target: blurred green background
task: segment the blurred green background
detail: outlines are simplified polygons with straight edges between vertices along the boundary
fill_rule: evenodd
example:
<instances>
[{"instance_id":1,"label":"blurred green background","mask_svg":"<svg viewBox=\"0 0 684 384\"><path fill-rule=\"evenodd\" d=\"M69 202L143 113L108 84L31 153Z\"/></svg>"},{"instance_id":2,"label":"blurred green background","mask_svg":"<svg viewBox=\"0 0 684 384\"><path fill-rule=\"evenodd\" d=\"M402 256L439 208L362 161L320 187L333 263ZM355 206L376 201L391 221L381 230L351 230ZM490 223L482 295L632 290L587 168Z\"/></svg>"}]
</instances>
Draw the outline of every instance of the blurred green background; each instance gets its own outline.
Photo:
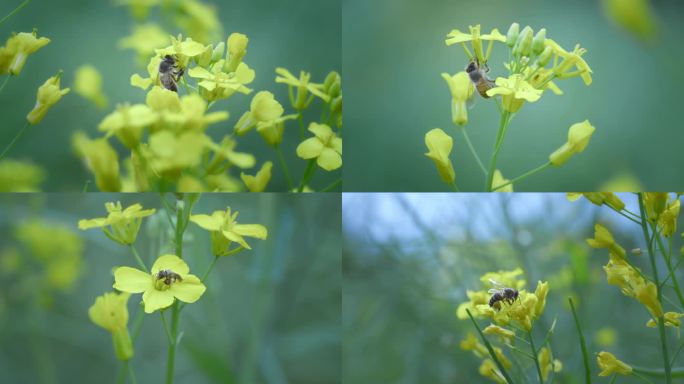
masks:
<instances>
[{"instance_id":1,"label":"blurred green background","mask_svg":"<svg viewBox=\"0 0 684 384\"><path fill-rule=\"evenodd\" d=\"M566 95L546 95L538 102L524 107L511 123L499 161L504 177L511 179L547 161L549 154L565 142L570 124L589 119L597 129L586 151L576 156L561 168L548 170L515 185L519 191L594 191L610 178L626 174L633 176L647 190L678 190L684 183L684 175L676 165L681 163L681 141L680 90L684 84L684 48L683 2L676 0L652 1L659 33L652 41L645 42L611 22L605 15L600 0L563 1L521 0L514 1L382 0L343 0L343 67L345 75L347 143L345 169L345 191L446 191L431 160L425 157L424 134L438 126L454 137L453 158L457 183L462 190L481 190L482 176L461 135L451 123L450 93L439 73L462 71L468 61L460 46L447 47L444 42L446 34L453 29L467 30L468 25L481 24L484 32L497 27L504 35L512 22L535 29L547 28L547 35L569 50L577 43L589 50L584 57L594 71L594 83L587 88L579 78L557 82ZM480 98L469 112L468 132L483 161L488 162L494 143L499 117L494 104ZM507 73L501 64L508 53L503 45L497 45L490 60L490 78Z\"/></svg>"},{"instance_id":2,"label":"blurred green background","mask_svg":"<svg viewBox=\"0 0 684 384\"><path fill-rule=\"evenodd\" d=\"M632 365L663 369L657 329L644 327L650 315L640 303L621 294L617 287L608 285L602 266L609 260L606 249L591 249L584 240L594 236L594 224L598 222L607 227L626 250L645 246L640 227L607 208L593 205L584 199L570 203L563 194L358 194L343 195L343 376L350 383L493 383L477 374L481 361L470 352L461 350L458 343L470 332L477 333L470 320L458 320L454 314L459 304L467 300L466 290L481 290L480 276L487 272L523 268L529 290L534 290L538 280L549 281L549 291L543 316L534 325L535 338L539 344L556 317L557 323L551 341L554 357L562 361L563 370L553 378L552 383L584 383L583 367L579 341L568 303L568 296L574 300L587 342L593 383L608 383L610 378L599 378L595 354L604 349ZM648 255L644 253L640 256L629 255L630 260L648 276L652 276ZM523 366L527 366L529 382L537 382L530 360L503 347L507 357L517 356ZM670 357L674 359L674 350L684 345L674 329L667 328ZM619 194L631 211L639 212L635 195ZM641 383L634 377L619 377L619 383ZM661 279L667 269L658 256ZM679 250L682 240L674 235L674 249ZM682 366L684 361L680 350L675 366ZM682 311L666 303L665 311ZM529 352L528 346L516 341L517 347ZM666 288L665 294L676 301L674 293ZM490 322L481 318L478 323L484 328ZM677 251L674 263L682 260ZM678 282L684 278L680 267ZM665 379L652 378L655 384Z\"/></svg>"},{"instance_id":3,"label":"blurred green background","mask_svg":"<svg viewBox=\"0 0 684 384\"><path fill-rule=\"evenodd\" d=\"M0 40L3 44L12 32L30 32L35 26L40 36L49 37L52 42L30 57L19 77L11 79L0 95L0 143L7 144L24 124L26 114L34 107L37 88L60 69L64 70L63 87L72 86L75 69L84 64L92 64L105 75L103 88L110 101L109 109L102 111L94 108L91 103L72 92L51 109L39 125L31 127L7 157L22 160L30 160L48 170L49 175L42 189L48 191L81 191L87 180L95 181L71 149L71 134L77 130L84 130L91 136L101 136L96 127L105 115L113 111L117 103L143 103L147 93L130 85L130 76L135 73L146 75L146 70L137 64L135 51L117 49L118 40L130 34L134 23L126 7L115 7L112 1L59 0L55 1L34 1L0 26ZM313 82L322 82L329 71L341 69L341 8L339 0L306 0L288 1L266 0L238 0L229 2L203 1L216 7L224 30L223 42L231 32L245 33L250 39L245 62L256 71L256 79L250 86L255 92L250 95L236 95L215 105L211 111L228 110L231 115L229 121L209 126L207 133L216 139L230 133L242 113L248 109L252 97L256 91L265 90L273 92L289 114L293 109L289 104L286 85L275 83L275 67L285 67L297 75L301 69L311 72ZM285 179L274 152L255 131L239 140L237 150L256 154L257 166L269 160L274 162L273 177L268 190L287 190ZM294 179L299 180L307 163L296 156L295 149L299 141L297 121L287 123L282 148ZM322 189L340 176L319 170L312 179L313 189ZM0 15L4 16L22 2L13 0L0 2ZM305 122L318 121L320 110L316 101L310 114L305 114ZM176 29L166 29L175 36L182 31ZM160 21L159 13L154 11L151 18ZM118 141L112 140L120 150L124 152ZM253 175L258 168L246 172Z\"/></svg>"},{"instance_id":4,"label":"blurred green background","mask_svg":"<svg viewBox=\"0 0 684 384\"><path fill-rule=\"evenodd\" d=\"M181 313L180 328L184 333L176 360L176 382L182 383L340 383L341 367L340 311L341 301L340 251L341 247L341 202L338 194L320 194L303 197L280 194L204 194L193 210L194 213L209 213L229 207L240 212L238 222L264 224L269 230L268 240L247 239L254 250L220 259L208 279L207 290L198 302L191 304ZM98 229L79 231L76 226L79 219L105 216L104 202L120 200L125 207L136 202L147 208L157 208L157 214L145 219L135 246L148 266L160 254L174 251L173 236L159 196L152 194L1 194L0 199L0 368L3 383L75 383L114 382L119 365L115 358L109 333L90 322L87 312L97 296L112 290L112 267L124 265L137 266L128 248L111 241ZM18 227L37 219L53 230L64 226L82 242L83 268L72 287L64 292L40 290L43 265L31 250L66 240L66 236L27 243L18 241ZM166 364L167 343L159 314L144 315L132 362L139 383L157 383L163 381ZM192 273L202 276L212 260L210 234L191 222L186 233L184 254ZM128 304L130 329L139 310L140 295L133 295ZM11 256L12 248L21 253L19 261ZM173 206L174 196L166 195L167 200ZM61 248L43 251L60 252Z\"/></svg>"}]
</instances>

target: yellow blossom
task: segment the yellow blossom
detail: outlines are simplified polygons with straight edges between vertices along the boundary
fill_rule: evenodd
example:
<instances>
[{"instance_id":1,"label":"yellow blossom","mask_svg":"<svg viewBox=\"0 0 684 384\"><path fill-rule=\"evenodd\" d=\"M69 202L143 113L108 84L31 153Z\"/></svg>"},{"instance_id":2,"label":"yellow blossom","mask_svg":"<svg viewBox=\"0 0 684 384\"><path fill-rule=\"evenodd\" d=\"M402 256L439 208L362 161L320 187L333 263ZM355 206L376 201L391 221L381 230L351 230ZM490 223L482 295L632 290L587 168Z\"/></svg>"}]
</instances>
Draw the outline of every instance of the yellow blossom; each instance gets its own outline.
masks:
<instances>
[{"instance_id":1,"label":"yellow blossom","mask_svg":"<svg viewBox=\"0 0 684 384\"><path fill-rule=\"evenodd\" d=\"M535 102L539 100L543 91L536 89L526 81L525 81L523 76L519 74L514 74L507 78L500 77L496 79L496 87L492 88L487 91L488 96L502 95L502 106L504 110L513 113L518 111L522 106L525 101L530 102Z\"/></svg>"},{"instance_id":2,"label":"yellow blossom","mask_svg":"<svg viewBox=\"0 0 684 384\"><path fill-rule=\"evenodd\" d=\"M608 205L616 210L620 211L625 208L625 204L618 196L611 192L586 192L582 193L567 193L567 197L569 201L574 201L578 199L583 196L592 203L596 205L600 206L604 204Z\"/></svg>"},{"instance_id":3,"label":"yellow blossom","mask_svg":"<svg viewBox=\"0 0 684 384\"><path fill-rule=\"evenodd\" d=\"M475 58L477 58L480 63L486 63L488 60L491 53L494 41L506 42L506 36L502 35L495 27L489 34L480 35L481 26L479 24L474 26L469 26L470 33L466 33L455 29L448 33L445 43L448 46L459 43L463 46L464 50L468 51L465 45L466 42L470 42L473 48ZM483 48L482 41L490 41L485 54Z\"/></svg>"},{"instance_id":4,"label":"yellow blossom","mask_svg":"<svg viewBox=\"0 0 684 384\"><path fill-rule=\"evenodd\" d=\"M672 201L667 203L666 209L662 212L658 218L658 225L661 229L662 235L668 237L675 233L677 229L677 221L680 211L680 200L677 198Z\"/></svg>"},{"instance_id":5,"label":"yellow blossom","mask_svg":"<svg viewBox=\"0 0 684 384\"><path fill-rule=\"evenodd\" d=\"M154 214L155 209L150 209L144 210L140 204L134 204L124 209L120 202L109 202L104 205L109 215L103 218L87 219L80 220L78 224L79 229L84 230L100 227L107 237L123 245L129 245L135 242L143 218Z\"/></svg>"},{"instance_id":6,"label":"yellow blossom","mask_svg":"<svg viewBox=\"0 0 684 384\"><path fill-rule=\"evenodd\" d=\"M502 340L506 343L510 343L515 335L515 332L502 327L495 325L491 324L482 331L486 335L495 335L500 336Z\"/></svg>"},{"instance_id":7,"label":"yellow blossom","mask_svg":"<svg viewBox=\"0 0 684 384\"><path fill-rule=\"evenodd\" d=\"M294 87L297 91L295 96L290 99L293 107L298 111L306 109L313 99L313 96L319 97L326 103L330 101L330 96L323 91L323 84L319 84L310 82L311 74L307 72L301 71L298 79L291 72L284 68L278 67L275 71L277 75L275 81L277 83L281 83L286 84L290 87ZM312 96L308 96L310 92Z\"/></svg>"},{"instance_id":8,"label":"yellow blossom","mask_svg":"<svg viewBox=\"0 0 684 384\"><path fill-rule=\"evenodd\" d=\"M160 56L153 56L150 60L146 68L148 73L149 77L145 78L137 74L133 74L130 78L130 84L135 87L142 88L140 89L147 90L152 84L159 84L159 66L162 60Z\"/></svg>"},{"instance_id":9,"label":"yellow blossom","mask_svg":"<svg viewBox=\"0 0 684 384\"><path fill-rule=\"evenodd\" d=\"M36 29L31 33L22 32L11 36L6 42L4 47L0 47L0 74L9 73L15 76L19 75L24 66L28 56L34 53L49 43L50 39L43 37L38 38Z\"/></svg>"},{"instance_id":10,"label":"yellow blossom","mask_svg":"<svg viewBox=\"0 0 684 384\"><path fill-rule=\"evenodd\" d=\"M159 173L164 173L168 176L173 177L178 176L181 169L194 167L200 164L202 154L206 144L207 140L206 136L200 133L194 132L186 132L177 136L173 133L168 131L160 131L151 135L149 141L149 149L148 153L149 163L153 170Z\"/></svg>"},{"instance_id":11,"label":"yellow blossom","mask_svg":"<svg viewBox=\"0 0 684 384\"><path fill-rule=\"evenodd\" d=\"M255 77L255 72L244 63L240 63L235 73L228 73L222 72L223 61L219 61L211 66L211 71L198 66L191 68L188 72L188 76L199 79L200 94L206 99L212 101L228 98L237 92L244 94L248 94L253 91L244 85L251 83Z\"/></svg>"},{"instance_id":12,"label":"yellow blossom","mask_svg":"<svg viewBox=\"0 0 684 384\"><path fill-rule=\"evenodd\" d=\"M106 108L108 101L107 96L103 93L102 86L102 77L99 71L92 65L84 65L79 67L76 71L74 85L74 91L78 94L94 103L100 109Z\"/></svg>"},{"instance_id":13,"label":"yellow blossom","mask_svg":"<svg viewBox=\"0 0 684 384\"><path fill-rule=\"evenodd\" d=\"M498 192L513 192L513 185L508 179L504 178L500 170L496 169L494 173L492 183L492 190ZM510 184L500 188L496 188L502 185L507 184L506 183Z\"/></svg>"},{"instance_id":14,"label":"yellow blossom","mask_svg":"<svg viewBox=\"0 0 684 384\"><path fill-rule=\"evenodd\" d=\"M652 39L657 33L657 21L650 0L602 0L604 10L608 17L615 23L626 30L640 38L646 40Z\"/></svg>"},{"instance_id":15,"label":"yellow blossom","mask_svg":"<svg viewBox=\"0 0 684 384\"><path fill-rule=\"evenodd\" d=\"M178 12L175 13L175 24L184 30L190 36L199 41L204 43L218 40L222 34L222 26L219 20L219 15L216 9L213 5L209 5L197 0L184 0L178 3L179 7Z\"/></svg>"},{"instance_id":16,"label":"yellow blossom","mask_svg":"<svg viewBox=\"0 0 684 384\"><path fill-rule=\"evenodd\" d=\"M556 56L557 59L563 59L551 69L555 78L563 79L572 77L581 76L586 86L592 84L592 79L591 75L592 71L586 62L582 57L586 52L586 49L581 47L577 44L571 52L568 52L552 39L545 39L545 45L551 48ZM555 60L554 63L558 62L560 60Z\"/></svg>"},{"instance_id":17,"label":"yellow blossom","mask_svg":"<svg viewBox=\"0 0 684 384\"><path fill-rule=\"evenodd\" d=\"M143 64L146 58L154 54L155 50L168 45L170 40L168 33L155 23L148 23L134 26L132 34L118 41L118 47L124 49L131 49L135 51Z\"/></svg>"},{"instance_id":18,"label":"yellow blossom","mask_svg":"<svg viewBox=\"0 0 684 384\"><path fill-rule=\"evenodd\" d=\"M216 153L215 158L209 168L208 172L213 173L215 168L225 160L230 165L234 165L242 169L251 168L255 165L256 161L255 157L251 153L238 152L234 150L237 145L237 141L227 136L221 141L220 145L209 141L208 147Z\"/></svg>"},{"instance_id":19,"label":"yellow blossom","mask_svg":"<svg viewBox=\"0 0 684 384\"><path fill-rule=\"evenodd\" d=\"M284 110L281 104L277 101L272 93L267 91L261 91L254 96L251 102L249 111L245 112L236 124L234 130L239 135L243 135L261 122L267 122L275 120L282 116Z\"/></svg>"},{"instance_id":20,"label":"yellow blossom","mask_svg":"<svg viewBox=\"0 0 684 384\"><path fill-rule=\"evenodd\" d=\"M137 147L140 141L144 128L149 126L156 122L159 115L144 104L128 105L126 104L117 106L117 110L106 116L98 126L98 130L105 132L107 138L114 135L125 145L129 148L133 149Z\"/></svg>"},{"instance_id":21,"label":"yellow blossom","mask_svg":"<svg viewBox=\"0 0 684 384\"><path fill-rule=\"evenodd\" d=\"M29 123L33 125L38 124L44 117L48 110L70 91L69 87L65 89L60 89L60 83L61 73L48 79L39 88L37 92L36 104L26 117Z\"/></svg>"},{"instance_id":22,"label":"yellow blossom","mask_svg":"<svg viewBox=\"0 0 684 384\"><path fill-rule=\"evenodd\" d=\"M97 188L104 192L116 192L121 190L121 182L119 172L119 163L118 156L116 152L105 138L94 140L89 139L86 135L81 132L76 132L72 139L73 145L77 153L84 161L88 169L95 174Z\"/></svg>"},{"instance_id":23,"label":"yellow blossom","mask_svg":"<svg viewBox=\"0 0 684 384\"><path fill-rule=\"evenodd\" d=\"M271 178L271 171L273 163L267 160L262 166L260 170L254 176L245 174L243 171L240 176L250 192L263 192Z\"/></svg>"},{"instance_id":24,"label":"yellow blossom","mask_svg":"<svg viewBox=\"0 0 684 384\"><path fill-rule=\"evenodd\" d=\"M680 318L684 317L684 313L666 312L664 315L664 320L665 326L669 326L678 328L681 324ZM653 319L651 319L647 322L647 326L653 328L657 327L657 322Z\"/></svg>"},{"instance_id":25,"label":"yellow blossom","mask_svg":"<svg viewBox=\"0 0 684 384\"><path fill-rule=\"evenodd\" d=\"M11 159L5 159L0 162L0 192L38 192L40 184L45 180L45 171L40 167L29 162L25 162Z\"/></svg>"},{"instance_id":26,"label":"yellow blossom","mask_svg":"<svg viewBox=\"0 0 684 384\"><path fill-rule=\"evenodd\" d=\"M176 255L166 254L159 257L152 266L150 273L129 267L118 267L114 273L115 282L113 287L119 291L131 293L143 293L144 311L148 313L171 306L176 299L188 303L195 303L207 289L198 277L189 273L189 266Z\"/></svg>"},{"instance_id":27,"label":"yellow blossom","mask_svg":"<svg viewBox=\"0 0 684 384\"><path fill-rule=\"evenodd\" d=\"M308 130L316 136L307 139L298 145L296 152L299 157L306 160L312 159L316 159L317 165L327 171L332 171L342 166L342 138L337 137L330 127L324 124L320 124L312 122L309 126Z\"/></svg>"},{"instance_id":28,"label":"yellow blossom","mask_svg":"<svg viewBox=\"0 0 684 384\"><path fill-rule=\"evenodd\" d=\"M608 229L599 224L595 224L595 234L593 239L588 239L586 240L589 245L594 248L604 248L608 249L611 255L617 256L621 258L624 258L626 254L625 250L620 245L616 243L612 235Z\"/></svg>"},{"instance_id":29,"label":"yellow blossom","mask_svg":"<svg viewBox=\"0 0 684 384\"><path fill-rule=\"evenodd\" d=\"M453 146L453 139L441 129L435 128L426 133L425 138L425 143L429 151L425 155L433 160L443 181L448 184L454 184L455 180L455 174L452 163L449 157Z\"/></svg>"},{"instance_id":30,"label":"yellow blossom","mask_svg":"<svg viewBox=\"0 0 684 384\"><path fill-rule=\"evenodd\" d=\"M485 359L482 363L479 368L479 373L483 376L495 381L496 383L505 384L507 383L499 370L493 360L489 359Z\"/></svg>"},{"instance_id":31,"label":"yellow blossom","mask_svg":"<svg viewBox=\"0 0 684 384\"><path fill-rule=\"evenodd\" d=\"M452 111L452 123L459 125L463 125L468 122L467 109L467 102L472 96L474 92L474 87L467 73L463 71L461 71L452 76L447 73L442 73L442 76L447 83L452 97L451 109Z\"/></svg>"},{"instance_id":32,"label":"yellow blossom","mask_svg":"<svg viewBox=\"0 0 684 384\"><path fill-rule=\"evenodd\" d=\"M539 318L542 314L544 310L547 296L548 292L548 282L537 281L539 282L535 291L535 294L537 298L537 302L534 311L535 318Z\"/></svg>"},{"instance_id":33,"label":"yellow blossom","mask_svg":"<svg viewBox=\"0 0 684 384\"><path fill-rule=\"evenodd\" d=\"M246 35L239 33L233 33L228 37L227 44L227 53L225 65L224 69L228 72L234 72L242 61L247 51L248 39Z\"/></svg>"},{"instance_id":34,"label":"yellow blossom","mask_svg":"<svg viewBox=\"0 0 684 384\"><path fill-rule=\"evenodd\" d=\"M268 234L267 228L259 224L238 224L237 220L238 212L231 213L231 209L227 207L226 211L215 211L210 215L202 214L192 215L189 220L202 228L211 232L212 238L212 246L213 254L217 256L223 256L229 254L229 248L232 242L238 243L244 249L252 249L243 237L251 237L263 240L267 238Z\"/></svg>"},{"instance_id":35,"label":"yellow blossom","mask_svg":"<svg viewBox=\"0 0 684 384\"><path fill-rule=\"evenodd\" d=\"M602 371L599 374L599 376L609 376L613 374L629 375L632 371L632 367L621 361L617 359L614 355L610 353L605 351L601 351L597 356L597 362Z\"/></svg>"},{"instance_id":36,"label":"yellow blossom","mask_svg":"<svg viewBox=\"0 0 684 384\"><path fill-rule=\"evenodd\" d=\"M595 130L588 120L574 124L569 129L567 142L549 156L550 163L556 166L561 166L571 157L575 154L583 152L587 146Z\"/></svg>"},{"instance_id":37,"label":"yellow blossom","mask_svg":"<svg viewBox=\"0 0 684 384\"><path fill-rule=\"evenodd\" d=\"M543 380L546 381L551 371L556 372L560 372L562 369L562 363L557 359L551 360L551 354L550 350L546 347L542 347L538 355L538 359L542 375Z\"/></svg>"},{"instance_id":38,"label":"yellow blossom","mask_svg":"<svg viewBox=\"0 0 684 384\"><path fill-rule=\"evenodd\" d=\"M131 339L127 328L128 316L127 304L130 294L126 293L119 294L111 292L98 297L95 302L89 309L88 314L91 321L111 333L114 347L116 355L119 360L128 360L134 356L133 348Z\"/></svg>"},{"instance_id":39,"label":"yellow blossom","mask_svg":"<svg viewBox=\"0 0 684 384\"><path fill-rule=\"evenodd\" d=\"M279 145L282 141L284 130L284 125L285 121L297 119L297 114L291 114L289 115L282 116L272 120L259 122L256 126L256 130L267 143L274 146Z\"/></svg>"},{"instance_id":40,"label":"yellow blossom","mask_svg":"<svg viewBox=\"0 0 684 384\"><path fill-rule=\"evenodd\" d=\"M488 355L488 351L486 347L479 342L475 335L469 332L466 338L460 342L460 348L465 351L472 351L477 356L481 358Z\"/></svg>"}]
</instances>

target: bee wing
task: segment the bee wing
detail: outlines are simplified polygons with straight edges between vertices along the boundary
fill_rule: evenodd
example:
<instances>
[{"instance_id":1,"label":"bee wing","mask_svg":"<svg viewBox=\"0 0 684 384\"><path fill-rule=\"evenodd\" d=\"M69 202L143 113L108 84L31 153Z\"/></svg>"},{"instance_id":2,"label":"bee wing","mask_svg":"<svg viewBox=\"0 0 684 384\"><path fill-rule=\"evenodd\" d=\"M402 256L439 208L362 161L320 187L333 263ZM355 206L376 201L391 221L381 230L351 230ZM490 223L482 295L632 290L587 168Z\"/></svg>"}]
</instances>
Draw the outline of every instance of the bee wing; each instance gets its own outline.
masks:
<instances>
[{"instance_id":1,"label":"bee wing","mask_svg":"<svg viewBox=\"0 0 684 384\"><path fill-rule=\"evenodd\" d=\"M489 279L490 283L496 288L498 289L496 290L500 290L506 287L502 284L492 279Z\"/></svg>"},{"instance_id":2,"label":"bee wing","mask_svg":"<svg viewBox=\"0 0 684 384\"><path fill-rule=\"evenodd\" d=\"M474 94L467 100L466 104L468 109L472 109L476 104L477 98Z\"/></svg>"},{"instance_id":3,"label":"bee wing","mask_svg":"<svg viewBox=\"0 0 684 384\"><path fill-rule=\"evenodd\" d=\"M488 292L489 294L493 294L498 293L501 291L498 289L491 288L493 289L489 289Z\"/></svg>"}]
</instances>

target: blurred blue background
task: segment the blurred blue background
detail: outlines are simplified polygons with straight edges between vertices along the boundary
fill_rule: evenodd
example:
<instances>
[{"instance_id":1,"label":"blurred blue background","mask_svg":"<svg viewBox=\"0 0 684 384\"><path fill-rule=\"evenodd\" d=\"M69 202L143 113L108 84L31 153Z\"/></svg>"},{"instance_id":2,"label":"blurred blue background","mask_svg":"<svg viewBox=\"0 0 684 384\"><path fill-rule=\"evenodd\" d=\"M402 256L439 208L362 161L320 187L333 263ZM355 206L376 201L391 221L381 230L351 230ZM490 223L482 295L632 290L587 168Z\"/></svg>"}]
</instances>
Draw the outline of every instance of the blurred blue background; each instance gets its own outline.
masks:
<instances>
[{"instance_id":1,"label":"blurred blue background","mask_svg":"<svg viewBox=\"0 0 684 384\"><path fill-rule=\"evenodd\" d=\"M176 359L176 383L341 383L341 358L340 315L341 307L341 204L339 194L294 195L261 193L256 194L204 194L192 213L209 213L229 207L239 212L238 221L243 224L258 223L268 227L269 235L267 240L247 239L253 250L218 260L207 281L207 290L200 299L183 310L179 330L184 333ZM174 252L173 231L169 225L160 197L154 194L53 194L1 194L0 199L0 368L3 383L79 383L114 382L120 364L115 358L110 334L89 321L88 312L96 297L112 290L112 268L124 265L137 266L128 248L111 241L98 229L79 231L76 226L80 219L106 216L104 202L120 200L124 207L138 202L146 208L157 208L157 214L144 219L135 247L148 266L161 254ZM62 256L57 248L47 249L43 259L30 250L61 243L59 239L36 236L39 241L22 241L19 233L24 224L37 221L48 227L33 233L50 235L51 229L64 228L79 239L82 249L82 269L68 289L43 291L45 262ZM141 333L134 343L135 355L131 362L139 383L162 383L166 366L167 342L159 314L143 315ZM184 257L194 275L202 276L212 260L210 234L191 222L184 237ZM141 296L135 293L128 302L131 335ZM174 195L166 195L167 201L174 207ZM11 256L18 251L19 259Z\"/></svg>"},{"instance_id":2,"label":"blurred blue background","mask_svg":"<svg viewBox=\"0 0 684 384\"><path fill-rule=\"evenodd\" d=\"M47 169L49 174L42 188L47 191L81 191L87 179L94 180L71 149L71 134L77 130L84 130L91 136L101 136L96 127L105 115L113 111L117 103L144 103L146 93L130 85L130 76L135 73L146 75L146 70L137 64L135 51L117 49L118 40L130 34L135 23L126 7L114 6L112 1L59 0L55 1L34 1L0 26L0 40L3 44L12 32L30 32L35 26L39 35L50 38L52 42L30 57L20 76L11 79L0 95L0 143L7 144L24 124L26 114L34 107L37 88L48 78L63 69L62 87L72 86L75 69L84 64L92 64L105 75L103 88L110 101L109 108L103 111L93 107L91 103L72 92L51 109L40 124L29 129L8 157L20 160L29 160ZM249 86L256 91L265 90L273 92L289 114L293 109L289 104L286 85L275 83L275 67L285 67L297 75L301 69L311 72L313 82L322 82L329 71L341 69L341 8L339 0L306 0L288 1L266 0L239 0L230 2L216 1L202 1L216 7L224 32L219 41L224 41L232 31L246 34L250 40L245 62L256 71L256 80ZM256 132L252 132L239 140L237 150L256 154L258 167L265 161L274 161L273 176L269 190L286 190L285 180L273 149L266 145ZM219 101L211 111L228 110L231 115L230 120L209 126L207 133L216 139L230 133L242 113L248 109L252 95L236 95L228 100ZM282 146L293 177L299 181L307 163L296 156L295 149L300 140L296 120L286 125L285 140ZM314 188L322 188L340 176L326 172L317 172L313 179ZM13 0L0 2L0 15L4 16L22 2ZM311 114L305 114L305 121L318 121L320 110L313 102ZM163 25L174 36L183 31ZM162 20L156 11L151 14L153 20ZM125 152L116 142L121 154ZM256 170L247 171L253 175Z\"/></svg>"},{"instance_id":3,"label":"blurred blue background","mask_svg":"<svg viewBox=\"0 0 684 384\"><path fill-rule=\"evenodd\" d=\"M465 67L468 60L459 45L447 47L443 40L451 29L467 30L469 25L481 24L484 32L497 27L504 35L512 22L531 26L535 31L545 26L548 36L569 50L578 42L589 51L584 57L594 71L594 83L587 87L577 78L557 82L566 95L546 94L539 102L524 106L511 124L498 162L504 176L511 179L547 161L549 154L565 142L569 125L588 119L597 129L586 151L576 156L561 168L548 170L515 185L517 191L595 191L614 176L630 177L647 190L678 190L684 183L684 175L676 165L681 163L682 123L680 111L680 90L684 84L684 46L680 43L684 35L684 3L676 0L651 1L658 31L653 39L644 41L608 19L599 0L564 1L520 0L516 1L378 0L343 0L343 68L345 76L347 141L344 188L348 191L446 191L431 160L425 157L424 134L438 126L454 137L453 158L457 183L462 190L480 190L482 176L461 135L451 123L450 94L441 72L456 73ZM480 98L469 112L468 132L483 161L488 162L494 143L499 117L494 103ZM505 74L502 64L508 51L499 43L490 58L491 78Z\"/></svg>"},{"instance_id":4,"label":"blurred blue background","mask_svg":"<svg viewBox=\"0 0 684 384\"><path fill-rule=\"evenodd\" d=\"M584 383L582 357L577 333L568 304L568 297L574 298L587 343L593 383L608 383L610 378L599 378L595 354L605 349L629 364L660 369L662 361L657 329L644 326L651 316L640 303L621 294L618 288L608 284L602 267L609 260L606 249L591 249L584 240L594 236L594 223L600 223L610 230L618 243L627 250L645 246L641 227L605 207L598 207L583 199L570 203L564 194L517 193L513 194L427 193L408 194L356 193L343 195L343 376L350 383L493 383L477 374L481 360L458 346L469 332L477 333L470 320L458 320L454 314L459 304L467 300L466 290L481 290L480 276L487 272L523 268L528 291L535 289L538 280L550 282L544 315L534 323L535 340L542 340L555 318L557 322L551 341L554 357L561 360L564 369L550 382L574 384ZM531 361L503 346L507 358L518 357L531 382L537 382ZM675 329L667 328L670 357L684 346ZM648 276L652 274L647 253L640 256L629 255L630 261ZM619 194L631 211L638 212L637 197L631 194ZM678 252L683 241L675 234L673 262L684 260ZM661 278L667 273L662 258L657 257ZM636 377L620 377L619 382L640 383ZM665 311L681 311L668 301ZM676 301L674 293L666 288L665 295ZM527 352L528 346L517 341L515 345ZM481 318L478 323L484 328L490 322ZM674 364L679 367L682 361L681 351ZM665 381L652 377L654 384ZM678 280L684 279L680 268Z\"/></svg>"}]
</instances>

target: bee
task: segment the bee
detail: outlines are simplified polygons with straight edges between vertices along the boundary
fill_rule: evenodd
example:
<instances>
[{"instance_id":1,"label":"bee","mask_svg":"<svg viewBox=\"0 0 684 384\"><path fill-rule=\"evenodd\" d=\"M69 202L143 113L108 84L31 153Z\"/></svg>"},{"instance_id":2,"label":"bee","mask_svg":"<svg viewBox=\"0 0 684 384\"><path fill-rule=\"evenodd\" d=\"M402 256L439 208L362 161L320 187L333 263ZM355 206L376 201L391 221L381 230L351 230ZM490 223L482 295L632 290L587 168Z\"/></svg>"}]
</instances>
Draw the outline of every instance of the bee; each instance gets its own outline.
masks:
<instances>
[{"instance_id":1,"label":"bee","mask_svg":"<svg viewBox=\"0 0 684 384\"><path fill-rule=\"evenodd\" d=\"M159 280L163 279L165 284L167 285L171 285L173 283L177 281L181 282L183 281L182 277L178 274L170 270L164 269L165 270L160 270L156 275L156 279Z\"/></svg>"},{"instance_id":2,"label":"bee","mask_svg":"<svg viewBox=\"0 0 684 384\"><path fill-rule=\"evenodd\" d=\"M504 286L495 281L490 279L490 282L496 287L488 291L492 296L489 301L489 306L497 310L500 310L501 303L504 302L508 304L512 304L519 298L519 294L518 290Z\"/></svg>"},{"instance_id":3,"label":"bee","mask_svg":"<svg viewBox=\"0 0 684 384\"><path fill-rule=\"evenodd\" d=\"M469 62L465 69L478 92L483 98L488 98L490 97L486 92L495 86L495 82L487 77L486 73L489 72L489 68L486 63L481 66L477 58L475 58Z\"/></svg>"},{"instance_id":4,"label":"bee","mask_svg":"<svg viewBox=\"0 0 684 384\"><path fill-rule=\"evenodd\" d=\"M160 76L160 81L163 87L174 92L178 92L177 85L178 82L184 73L184 69L179 68L176 58L170 55L166 55L160 63L158 71Z\"/></svg>"}]
</instances>

